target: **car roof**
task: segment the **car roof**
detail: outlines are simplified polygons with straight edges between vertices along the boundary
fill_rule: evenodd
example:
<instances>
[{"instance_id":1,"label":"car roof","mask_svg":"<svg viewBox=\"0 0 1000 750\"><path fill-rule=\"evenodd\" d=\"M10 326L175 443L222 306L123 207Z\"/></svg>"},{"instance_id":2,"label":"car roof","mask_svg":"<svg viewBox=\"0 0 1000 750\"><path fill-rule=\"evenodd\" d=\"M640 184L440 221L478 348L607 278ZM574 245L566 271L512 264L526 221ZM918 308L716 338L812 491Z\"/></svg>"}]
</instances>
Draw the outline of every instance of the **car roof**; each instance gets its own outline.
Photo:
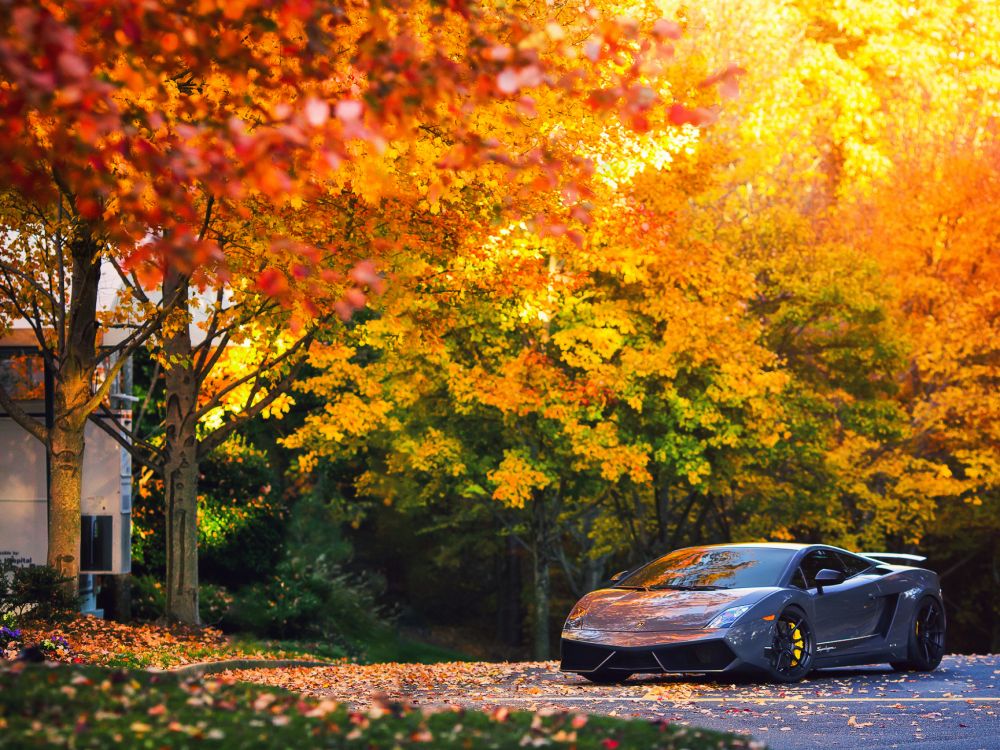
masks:
<instances>
[{"instance_id":1,"label":"car roof","mask_svg":"<svg viewBox=\"0 0 1000 750\"><path fill-rule=\"evenodd\" d=\"M822 549L827 549L845 553L864 558L862 554L831 545L823 544L813 544L786 542L748 542L744 543L729 543L706 545L695 545L681 549L725 549L736 548L753 549L757 548L764 549L782 549L796 552L805 550Z\"/></svg>"},{"instance_id":2,"label":"car roof","mask_svg":"<svg viewBox=\"0 0 1000 750\"><path fill-rule=\"evenodd\" d=\"M828 545L820 545L786 542L749 542L745 543L736 543L705 545L696 545L684 549L736 548L771 548L793 550L800 550L815 547L825 547Z\"/></svg>"}]
</instances>

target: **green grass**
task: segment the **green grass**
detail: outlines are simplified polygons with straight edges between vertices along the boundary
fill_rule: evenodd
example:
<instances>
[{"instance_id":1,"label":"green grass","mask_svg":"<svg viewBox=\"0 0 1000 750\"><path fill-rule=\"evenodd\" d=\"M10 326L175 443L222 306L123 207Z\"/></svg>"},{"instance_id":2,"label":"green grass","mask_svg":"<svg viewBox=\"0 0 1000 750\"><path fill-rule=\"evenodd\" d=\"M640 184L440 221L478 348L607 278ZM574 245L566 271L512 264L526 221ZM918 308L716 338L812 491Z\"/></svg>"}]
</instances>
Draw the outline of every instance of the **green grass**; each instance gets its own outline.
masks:
<instances>
[{"instance_id":1,"label":"green grass","mask_svg":"<svg viewBox=\"0 0 1000 750\"><path fill-rule=\"evenodd\" d=\"M317 702L280 689L207 680L179 680L172 675L117 671L94 666L20 666L0 671L0 748L38 748L47 747L102 748L117 746L128 748L343 748L374 750L415 746L427 748L517 750L528 745L583 750L604 750L642 748L669 750L732 750L750 747L747 739L712 731L665 724L565 714L450 712L427 714L395 704L358 714L330 702Z\"/></svg>"},{"instance_id":2,"label":"green grass","mask_svg":"<svg viewBox=\"0 0 1000 750\"><path fill-rule=\"evenodd\" d=\"M187 663L233 659L304 659L320 661L336 661L346 657L348 652L336 645L310 642L261 640L251 636L238 636L230 643L217 646L174 644L132 652L119 652L104 658L101 665L121 669L143 669L151 667L166 669Z\"/></svg>"},{"instance_id":3,"label":"green grass","mask_svg":"<svg viewBox=\"0 0 1000 750\"><path fill-rule=\"evenodd\" d=\"M394 631L384 631L362 645L362 654L358 661L366 664L392 662L419 663L426 664L455 661L472 661L471 657L462 653L405 637Z\"/></svg>"}]
</instances>

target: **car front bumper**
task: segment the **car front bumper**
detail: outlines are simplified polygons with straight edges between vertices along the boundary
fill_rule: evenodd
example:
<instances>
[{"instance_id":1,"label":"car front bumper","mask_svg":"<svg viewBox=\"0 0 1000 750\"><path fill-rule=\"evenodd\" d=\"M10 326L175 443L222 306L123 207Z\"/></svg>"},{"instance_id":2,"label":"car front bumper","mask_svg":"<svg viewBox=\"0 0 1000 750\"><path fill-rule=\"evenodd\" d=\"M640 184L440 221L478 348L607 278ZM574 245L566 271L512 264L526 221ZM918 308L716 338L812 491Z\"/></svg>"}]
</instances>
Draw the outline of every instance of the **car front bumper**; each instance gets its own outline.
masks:
<instances>
[{"instance_id":1,"label":"car front bumper","mask_svg":"<svg viewBox=\"0 0 1000 750\"><path fill-rule=\"evenodd\" d=\"M561 671L583 674L599 671L629 673L710 673L767 668L766 650L771 642L770 622L751 626L710 629L648 632L599 631L582 629L564 630L561 642Z\"/></svg>"}]
</instances>

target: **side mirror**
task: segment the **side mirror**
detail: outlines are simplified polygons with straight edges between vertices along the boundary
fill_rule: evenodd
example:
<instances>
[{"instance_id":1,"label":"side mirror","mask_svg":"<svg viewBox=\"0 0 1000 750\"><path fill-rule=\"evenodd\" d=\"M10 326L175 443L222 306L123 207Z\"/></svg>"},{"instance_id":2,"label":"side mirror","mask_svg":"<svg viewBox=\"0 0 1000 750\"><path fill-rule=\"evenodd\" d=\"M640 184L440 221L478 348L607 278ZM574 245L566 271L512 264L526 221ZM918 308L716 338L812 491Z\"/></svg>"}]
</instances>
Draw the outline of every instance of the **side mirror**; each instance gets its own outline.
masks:
<instances>
[{"instance_id":1,"label":"side mirror","mask_svg":"<svg viewBox=\"0 0 1000 750\"><path fill-rule=\"evenodd\" d=\"M844 572L831 569L822 569L816 574L814 579L818 593L822 594L824 586L836 585L841 583L847 578Z\"/></svg>"},{"instance_id":2,"label":"side mirror","mask_svg":"<svg viewBox=\"0 0 1000 750\"><path fill-rule=\"evenodd\" d=\"M627 570L623 570L611 576L610 581L612 583L616 583L622 579L628 571Z\"/></svg>"}]
</instances>

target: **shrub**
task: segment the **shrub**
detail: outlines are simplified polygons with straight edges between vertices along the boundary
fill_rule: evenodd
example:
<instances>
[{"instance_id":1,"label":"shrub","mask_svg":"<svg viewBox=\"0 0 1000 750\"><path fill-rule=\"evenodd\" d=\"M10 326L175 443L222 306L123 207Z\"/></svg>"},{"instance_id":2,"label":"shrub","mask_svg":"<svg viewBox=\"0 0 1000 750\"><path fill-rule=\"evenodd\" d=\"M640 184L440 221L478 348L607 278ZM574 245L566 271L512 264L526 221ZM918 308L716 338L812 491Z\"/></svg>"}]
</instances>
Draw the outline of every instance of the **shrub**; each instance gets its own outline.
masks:
<instances>
[{"instance_id":1,"label":"shrub","mask_svg":"<svg viewBox=\"0 0 1000 750\"><path fill-rule=\"evenodd\" d=\"M211 584L204 583L199 586L199 613L202 624L216 626L224 620L233 604L234 598L230 591L224 587Z\"/></svg>"},{"instance_id":2,"label":"shrub","mask_svg":"<svg viewBox=\"0 0 1000 750\"><path fill-rule=\"evenodd\" d=\"M132 576L132 613L136 620L152 622L163 617L165 610L165 593L162 581L152 575ZM226 616L233 602L233 596L225 587L204 583L199 586L199 611L201 622L207 625L218 625Z\"/></svg>"},{"instance_id":3,"label":"shrub","mask_svg":"<svg viewBox=\"0 0 1000 750\"><path fill-rule=\"evenodd\" d=\"M145 621L154 621L162 617L165 611L165 594L162 582L157 578L151 575L143 575L139 576L133 575L131 579L132 591L132 614L135 619Z\"/></svg>"},{"instance_id":4,"label":"shrub","mask_svg":"<svg viewBox=\"0 0 1000 750\"><path fill-rule=\"evenodd\" d=\"M198 520L199 571L201 580L230 585L248 584L272 573L282 556L281 543L285 528L286 512L280 489L280 477L271 466L267 453L251 445L243 437L233 437L204 460L199 477ZM135 572L162 576L166 564L165 529L162 480L154 479L144 485L135 499L133 509L133 564Z\"/></svg>"},{"instance_id":5,"label":"shrub","mask_svg":"<svg viewBox=\"0 0 1000 750\"><path fill-rule=\"evenodd\" d=\"M381 626L380 615L370 584L366 579L353 580L337 565L322 555L312 561L294 555L280 563L275 574L265 581L245 587L237 593L227 622L229 626L265 637L288 638L315 638L331 640L347 645L362 639Z\"/></svg>"},{"instance_id":6,"label":"shrub","mask_svg":"<svg viewBox=\"0 0 1000 750\"><path fill-rule=\"evenodd\" d=\"M49 566L20 566L4 559L0 564L0 613L6 617L15 616L23 620L33 619L52 620L66 619L79 609L80 599L68 587L72 580Z\"/></svg>"}]
</instances>

